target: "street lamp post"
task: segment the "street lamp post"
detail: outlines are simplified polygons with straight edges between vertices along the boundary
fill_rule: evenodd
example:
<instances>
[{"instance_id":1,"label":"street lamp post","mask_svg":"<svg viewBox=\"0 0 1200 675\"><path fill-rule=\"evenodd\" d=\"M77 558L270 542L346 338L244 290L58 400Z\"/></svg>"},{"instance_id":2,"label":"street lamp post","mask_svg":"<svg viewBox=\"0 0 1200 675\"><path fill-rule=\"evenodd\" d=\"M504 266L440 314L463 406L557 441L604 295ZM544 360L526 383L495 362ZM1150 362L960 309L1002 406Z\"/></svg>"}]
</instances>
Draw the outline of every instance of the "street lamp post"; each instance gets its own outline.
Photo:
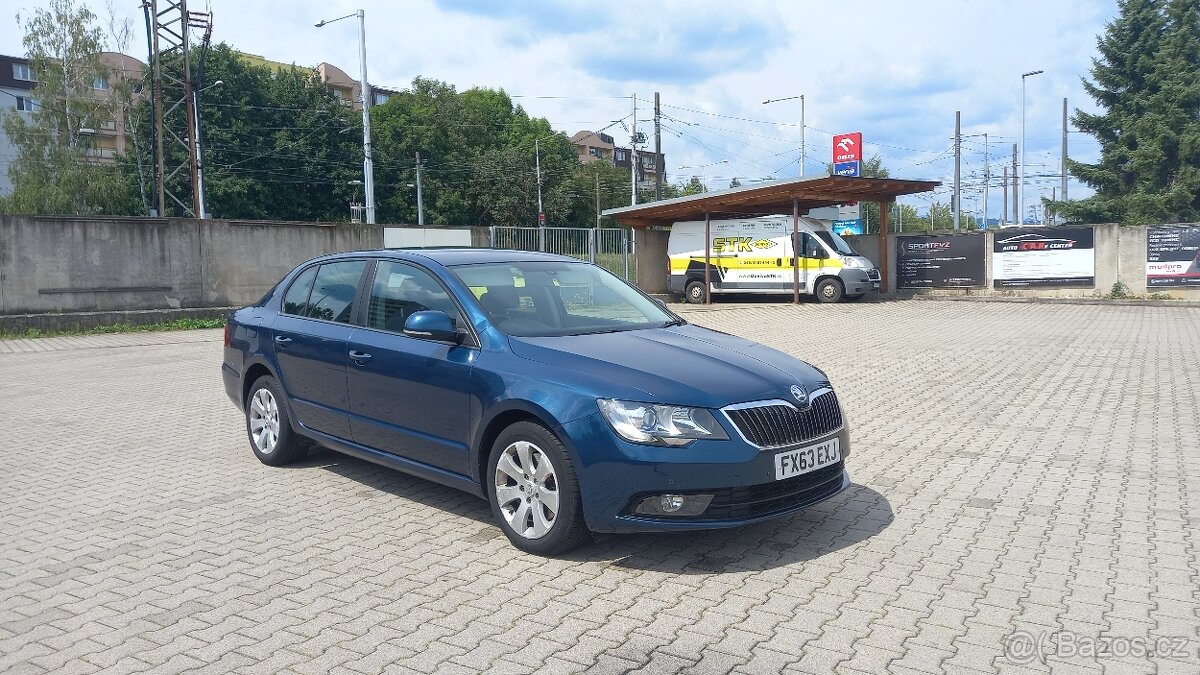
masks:
<instances>
[{"instance_id":1,"label":"street lamp post","mask_svg":"<svg viewBox=\"0 0 1200 675\"><path fill-rule=\"evenodd\" d=\"M204 174L203 173L202 142L199 103L200 94L209 89L222 85L223 80L218 80L213 83L196 91L192 97L193 109L193 116L195 128L196 148L197 198L196 208L200 212L195 215L201 220L207 218Z\"/></svg>"},{"instance_id":2,"label":"street lamp post","mask_svg":"<svg viewBox=\"0 0 1200 675\"><path fill-rule=\"evenodd\" d=\"M799 176L803 178L805 171L806 150L805 141L805 130L806 126L805 119L805 95L801 95L775 99L769 99L762 102L764 105L776 102L799 99L801 106L801 134L800 157Z\"/></svg>"},{"instance_id":3,"label":"street lamp post","mask_svg":"<svg viewBox=\"0 0 1200 675\"><path fill-rule=\"evenodd\" d=\"M1021 161L1019 177L1020 186L1019 189L1019 201L1018 218L1023 218L1022 214L1025 206L1024 195L1024 190L1025 184L1024 177L1026 161L1025 142L1025 102L1026 78L1041 74L1045 71L1039 70L1024 73L1021 75L1022 81L1022 102L1021 125Z\"/></svg>"},{"instance_id":4,"label":"street lamp post","mask_svg":"<svg viewBox=\"0 0 1200 675\"><path fill-rule=\"evenodd\" d=\"M344 16L329 20L322 20L314 25L319 28L331 23L354 16L359 17L360 85L364 136L363 137L365 204L367 224L375 224L375 208L370 119L369 111L371 103L370 88L367 75L365 36L365 11L360 9L355 12Z\"/></svg>"}]
</instances>

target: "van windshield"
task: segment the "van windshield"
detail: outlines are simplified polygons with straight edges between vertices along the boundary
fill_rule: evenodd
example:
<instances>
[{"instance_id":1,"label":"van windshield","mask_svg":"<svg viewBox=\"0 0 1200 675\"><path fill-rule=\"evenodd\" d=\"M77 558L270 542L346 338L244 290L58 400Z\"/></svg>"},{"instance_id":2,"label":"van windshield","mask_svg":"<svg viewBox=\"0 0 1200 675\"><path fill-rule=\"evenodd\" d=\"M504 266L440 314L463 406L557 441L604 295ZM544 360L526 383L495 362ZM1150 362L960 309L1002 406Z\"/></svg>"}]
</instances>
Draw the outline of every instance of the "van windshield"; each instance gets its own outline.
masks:
<instances>
[{"instance_id":1,"label":"van windshield","mask_svg":"<svg viewBox=\"0 0 1200 675\"><path fill-rule=\"evenodd\" d=\"M859 254L843 239L837 234L833 232L824 230L814 230L817 237L838 253L843 255L858 256Z\"/></svg>"}]
</instances>

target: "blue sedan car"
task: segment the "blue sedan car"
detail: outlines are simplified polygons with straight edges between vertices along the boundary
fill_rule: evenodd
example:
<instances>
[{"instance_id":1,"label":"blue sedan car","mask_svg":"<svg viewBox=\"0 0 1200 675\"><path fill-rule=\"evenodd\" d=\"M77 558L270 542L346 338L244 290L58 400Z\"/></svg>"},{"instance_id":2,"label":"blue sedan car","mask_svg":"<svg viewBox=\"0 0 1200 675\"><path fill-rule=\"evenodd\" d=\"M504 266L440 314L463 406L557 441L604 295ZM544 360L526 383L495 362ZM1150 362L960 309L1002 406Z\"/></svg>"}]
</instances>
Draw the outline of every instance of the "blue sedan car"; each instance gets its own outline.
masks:
<instances>
[{"instance_id":1,"label":"blue sedan car","mask_svg":"<svg viewBox=\"0 0 1200 675\"><path fill-rule=\"evenodd\" d=\"M593 532L680 531L739 526L792 513L847 489L848 429L831 383L818 368L757 343L690 324L622 280L593 264L555 255L483 248L342 253L310 260L297 267L257 304L234 311L227 325L222 371L227 394L244 412L251 449L264 464L281 465L300 459L313 443L487 498L500 527L517 548L546 556L566 552Z\"/></svg>"}]
</instances>

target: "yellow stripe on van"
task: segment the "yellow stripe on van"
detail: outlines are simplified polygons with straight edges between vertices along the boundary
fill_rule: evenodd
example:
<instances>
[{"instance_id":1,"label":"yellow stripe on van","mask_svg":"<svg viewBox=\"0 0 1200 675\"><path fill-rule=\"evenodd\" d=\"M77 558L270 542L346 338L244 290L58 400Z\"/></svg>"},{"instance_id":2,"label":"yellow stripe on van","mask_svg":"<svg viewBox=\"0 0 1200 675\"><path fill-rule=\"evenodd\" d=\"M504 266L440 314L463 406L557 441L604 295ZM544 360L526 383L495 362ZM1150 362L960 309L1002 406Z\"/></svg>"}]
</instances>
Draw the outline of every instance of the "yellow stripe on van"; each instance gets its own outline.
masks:
<instances>
[{"instance_id":1,"label":"yellow stripe on van","mask_svg":"<svg viewBox=\"0 0 1200 675\"><path fill-rule=\"evenodd\" d=\"M777 258L739 257L712 255L709 262L715 267L730 269L792 269L790 258ZM813 269L828 268L839 269L844 267L843 261L836 258L820 259L816 258L801 258L801 269ZM692 262L699 263L702 269L704 262L704 257L687 257L677 256L670 258L670 269L672 273L679 273L686 272Z\"/></svg>"}]
</instances>

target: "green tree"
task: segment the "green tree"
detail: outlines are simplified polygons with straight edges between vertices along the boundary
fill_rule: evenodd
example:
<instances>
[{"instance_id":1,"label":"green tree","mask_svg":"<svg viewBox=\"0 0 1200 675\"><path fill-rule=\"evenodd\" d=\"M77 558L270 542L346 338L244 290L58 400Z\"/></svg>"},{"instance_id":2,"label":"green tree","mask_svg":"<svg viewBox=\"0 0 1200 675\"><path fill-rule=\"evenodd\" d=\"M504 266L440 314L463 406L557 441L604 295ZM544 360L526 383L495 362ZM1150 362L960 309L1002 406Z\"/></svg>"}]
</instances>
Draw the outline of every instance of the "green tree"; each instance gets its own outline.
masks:
<instances>
[{"instance_id":1,"label":"green tree","mask_svg":"<svg viewBox=\"0 0 1200 675\"><path fill-rule=\"evenodd\" d=\"M135 188L115 164L96 162L95 130L112 122L116 116L112 98L97 95L96 83L111 76L99 57L103 47L103 35L92 12L70 0L51 0L47 8L39 9L25 19L18 15L16 20L25 32L23 43L37 81L32 93L37 105L29 116L13 110L4 116L3 125L17 152L9 170L14 192L0 203L2 211L41 214L125 214L136 210Z\"/></svg>"},{"instance_id":2,"label":"green tree","mask_svg":"<svg viewBox=\"0 0 1200 675\"><path fill-rule=\"evenodd\" d=\"M266 66L252 64L225 43L212 46L204 56L203 86L223 82L203 93L200 102L207 209L217 218L318 221L348 221L350 201L361 200L361 188L349 182L362 179L361 116L331 93L310 68L293 67L274 70ZM169 189L191 208L189 176L184 170L171 181ZM177 142L164 145L167 167L178 166L187 162L187 148ZM163 59L163 66L175 79L182 76L182 62L173 55ZM143 139L151 138L151 115L140 113L138 133ZM163 122L186 139L182 113ZM168 200L166 215L186 215L182 208ZM193 68L198 75L199 50L192 50ZM179 97L180 91L166 91L163 98Z\"/></svg>"},{"instance_id":3,"label":"green tree","mask_svg":"<svg viewBox=\"0 0 1200 675\"><path fill-rule=\"evenodd\" d=\"M1074 221L1140 223L1200 220L1200 6L1193 0L1120 0L1118 17L1107 25L1106 31L1097 41L1099 56L1093 59L1092 81L1084 80L1084 87L1103 111L1095 115L1077 109L1072 119L1077 128L1095 136L1102 146L1100 160L1093 164L1068 160L1069 171L1097 191L1091 198L1050 205L1051 209Z\"/></svg>"}]
</instances>

